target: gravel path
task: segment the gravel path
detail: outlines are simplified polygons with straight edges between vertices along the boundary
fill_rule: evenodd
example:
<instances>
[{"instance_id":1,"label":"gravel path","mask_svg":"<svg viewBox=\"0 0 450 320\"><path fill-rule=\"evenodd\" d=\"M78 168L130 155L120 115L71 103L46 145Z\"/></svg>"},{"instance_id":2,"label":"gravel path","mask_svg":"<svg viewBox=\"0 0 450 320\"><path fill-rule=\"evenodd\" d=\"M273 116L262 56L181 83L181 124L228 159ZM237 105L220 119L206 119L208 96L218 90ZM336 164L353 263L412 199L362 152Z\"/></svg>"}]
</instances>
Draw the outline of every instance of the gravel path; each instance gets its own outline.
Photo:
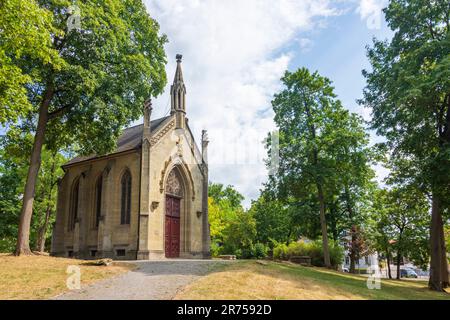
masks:
<instances>
[{"instance_id":1,"label":"gravel path","mask_svg":"<svg viewBox=\"0 0 450 320\"><path fill-rule=\"evenodd\" d=\"M129 262L136 264L138 268L113 278L102 280L90 285L82 287L80 290L74 290L55 297L54 299L65 300L82 300L86 299L101 300L142 299L149 300L172 299L178 291L190 283L212 271L218 266L225 263L232 263L232 261L202 260L189 260L178 259L174 260L148 261L137 261Z\"/></svg>"}]
</instances>

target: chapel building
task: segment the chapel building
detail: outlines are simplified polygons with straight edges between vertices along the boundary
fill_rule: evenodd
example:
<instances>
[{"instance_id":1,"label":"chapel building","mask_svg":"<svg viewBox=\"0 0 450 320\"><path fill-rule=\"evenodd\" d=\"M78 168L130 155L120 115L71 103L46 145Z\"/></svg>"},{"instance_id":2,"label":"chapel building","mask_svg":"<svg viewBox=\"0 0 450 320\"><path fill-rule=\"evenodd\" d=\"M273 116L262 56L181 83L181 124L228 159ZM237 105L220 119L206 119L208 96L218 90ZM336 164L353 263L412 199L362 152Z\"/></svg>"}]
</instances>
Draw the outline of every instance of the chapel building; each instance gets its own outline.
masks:
<instances>
[{"instance_id":1,"label":"chapel building","mask_svg":"<svg viewBox=\"0 0 450 320\"><path fill-rule=\"evenodd\" d=\"M186 88L184 83L181 65L181 55L176 55L177 67L173 83L170 90L171 98L171 114L162 118L151 120L152 107L149 99L143 106L144 119L143 124L125 129L118 140L116 149L110 154L99 156L76 157L63 166L65 173L59 185L56 221L53 232L51 254L57 256L92 258L137 259L142 260L168 258L210 258L210 241L208 215L208 175L207 152L208 140L206 131L202 131L201 151L197 146L186 116Z\"/></svg>"}]
</instances>

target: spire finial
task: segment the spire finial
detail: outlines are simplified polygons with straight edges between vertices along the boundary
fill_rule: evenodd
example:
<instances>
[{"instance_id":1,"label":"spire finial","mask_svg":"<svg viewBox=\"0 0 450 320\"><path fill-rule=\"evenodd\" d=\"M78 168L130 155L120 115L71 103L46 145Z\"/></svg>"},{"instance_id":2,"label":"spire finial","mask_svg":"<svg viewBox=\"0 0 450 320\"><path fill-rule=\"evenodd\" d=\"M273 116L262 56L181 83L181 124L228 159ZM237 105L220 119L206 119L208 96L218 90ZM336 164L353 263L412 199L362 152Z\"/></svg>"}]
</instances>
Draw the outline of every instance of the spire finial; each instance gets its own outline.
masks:
<instances>
[{"instance_id":1,"label":"spire finial","mask_svg":"<svg viewBox=\"0 0 450 320\"><path fill-rule=\"evenodd\" d=\"M177 63L181 63L182 59L182 54L176 54L176 59Z\"/></svg>"}]
</instances>

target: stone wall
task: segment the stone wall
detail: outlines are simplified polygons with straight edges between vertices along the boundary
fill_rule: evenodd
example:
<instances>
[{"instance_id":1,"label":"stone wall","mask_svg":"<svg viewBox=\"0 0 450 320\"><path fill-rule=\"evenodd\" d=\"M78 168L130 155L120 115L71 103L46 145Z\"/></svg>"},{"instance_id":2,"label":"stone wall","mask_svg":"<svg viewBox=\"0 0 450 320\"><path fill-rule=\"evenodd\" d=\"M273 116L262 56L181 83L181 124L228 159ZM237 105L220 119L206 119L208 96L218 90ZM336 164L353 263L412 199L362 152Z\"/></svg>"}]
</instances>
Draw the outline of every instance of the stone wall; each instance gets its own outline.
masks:
<instances>
[{"instance_id":1,"label":"stone wall","mask_svg":"<svg viewBox=\"0 0 450 320\"><path fill-rule=\"evenodd\" d=\"M60 184L58 198L57 215L52 246L52 255L65 256L73 255L80 258L109 257L120 259L136 259L138 217L139 193L140 151L136 150L128 153L108 158L77 164L66 169L66 173ZM121 196L120 181L126 169L130 170L132 179L131 198L131 219L129 225L120 225ZM78 208L78 220L73 231L68 231L71 191L73 183L78 177L80 181ZM95 224L95 185L98 179L103 173L103 185L101 215L98 229ZM124 249L126 255L122 255Z\"/></svg>"},{"instance_id":2,"label":"stone wall","mask_svg":"<svg viewBox=\"0 0 450 320\"><path fill-rule=\"evenodd\" d=\"M107 257L118 259L159 259L165 257L164 244L165 220L165 185L170 172L175 169L182 181L184 194L181 204L180 233L180 258L201 258L204 254L204 246L202 242L203 212L202 201L203 195L203 174L201 164L201 156L188 129L181 133L175 130L175 115L156 131L151 133L149 165L142 172L149 172L149 179L141 177L141 149L75 164L66 168L66 173L61 182L59 188L57 215L52 244L52 254L60 256L74 256L82 258ZM132 181L131 221L129 225L120 225L121 195L121 178L127 168L131 171ZM79 176L80 186L78 206L79 218L73 231L68 231L71 191L73 183ZM95 187L98 177L103 174L102 207L98 229L95 225ZM149 188L140 185L141 180L149 184ZM143 190L149 190L147 195L140 196ZM146 205L139 208L140 201ZM149 148L145 145L144 152Z\"/></svg>"}]
</instances>

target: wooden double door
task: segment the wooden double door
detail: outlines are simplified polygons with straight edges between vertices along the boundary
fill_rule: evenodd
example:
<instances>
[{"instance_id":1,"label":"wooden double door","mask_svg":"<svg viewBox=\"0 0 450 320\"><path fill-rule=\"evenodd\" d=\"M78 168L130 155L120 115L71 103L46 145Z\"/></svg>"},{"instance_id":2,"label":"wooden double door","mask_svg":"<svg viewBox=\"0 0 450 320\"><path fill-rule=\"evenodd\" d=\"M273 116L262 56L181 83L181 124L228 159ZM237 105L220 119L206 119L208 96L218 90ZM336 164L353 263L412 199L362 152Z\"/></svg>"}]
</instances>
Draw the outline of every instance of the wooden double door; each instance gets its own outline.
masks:
<instances>
[{"instance_id":1,"label":"wooden double door","mask_svg":"<svg viewBox=\"0 0 450 320\"><path fill-rule=\"evenodd\" d=\"M180 249L180 221L181 199L179 198L167 195L166 197L165 228L165 256L168 258L174 258L179 257Z\"/></svg>"}]
</instances>

